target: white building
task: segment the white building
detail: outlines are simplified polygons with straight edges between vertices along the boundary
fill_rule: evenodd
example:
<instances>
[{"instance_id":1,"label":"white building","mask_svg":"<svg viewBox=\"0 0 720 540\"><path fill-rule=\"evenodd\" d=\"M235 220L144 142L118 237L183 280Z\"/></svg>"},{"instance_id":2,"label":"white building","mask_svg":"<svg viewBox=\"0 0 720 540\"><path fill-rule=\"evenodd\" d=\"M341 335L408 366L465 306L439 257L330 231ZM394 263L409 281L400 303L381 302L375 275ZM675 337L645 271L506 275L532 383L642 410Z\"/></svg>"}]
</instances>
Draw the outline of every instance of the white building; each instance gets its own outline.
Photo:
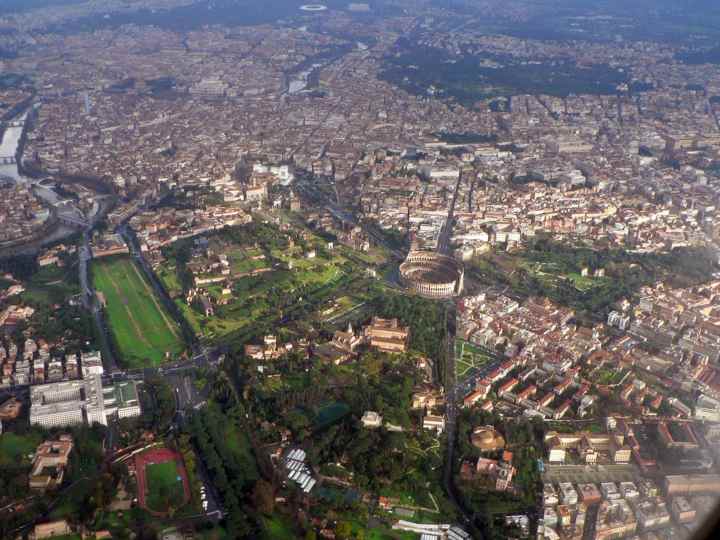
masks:
<instances>
[{"instance_id":1,"label":"white building","mask_svg":"<svg viewBox=\"0 0 720 540\"><path fill-rule=\"evenodd\" d=\"M544 483L543 488L543 504L546 506L553 506L558 504L559 500L555 489L552 483Z\"/></svg>"},{"instance_id":2,"label":"white building","mask_svg":"<svg viewBox=\"0 0 720 540\"><path fill-rule=\"evenodd\" d=\"M557 514L556 510L552 507L545 507L543 515L543 521L546 526L553 527L557 525Z\"/></svg>"},{"instance_id":3,"label":"white building","mask_svg":"<svg viewBox=\"0 0 720 540\"><path fill-rule=\"evenodd\" d=\"M434 430L441 434L445 427L445 421L443 416L426 415L423 420L423 428L427 430Z\"/></svg>"},{"instance_id":4,"label":"white building","mask_svg":"<svg viewBox=\"0 0 720 540\"><path fill-rule=\"evenodd\" d=\"M578 501L578 495L571 482L561 482L559 486L561 493L561 499L563 504L568 505L576 505Z\"/></svg>"},{"instance_id":5,"label":"white building","mask_svg":"<svg viewBox=\"0 0 720 540\"><path fill-rule=\"evenodd\" d=\"M108 419L116 415L120 418L138 416L141 412L135 381L119 383L104 388L99 374L88 374L84 380L76 380L35 386L31 388L30 423L47 427L75 425L85 423L91 424L96 423L107 425Z\"/></svg>"},{"instance_id":6,"label":"white building","mask_svg":"<svg viewBox=\"0 0 720 540\"><path fill-rule=\"evenodd\" d=\"M690 416L692 412L690 408L678 399L674 397L670 397L667 401L676 411L680 413L686 417Z\"/></svg>"},{"instance_id":7,"label":"white building","mask_svg":"<svg viewBox=\"0 0 720 540\"><path fill-rule=\"evenodd\" d=\"M317 481L312 475L312 472L305 462L306 458L306 454L304 450L297 448L288 452L283 460L288 478L296 483L303 492L308 493L312 490Z\"/></svg>"},{"instance_id":8,"label":"white building","mask_svg":"<svg viewBox=\"0 0 720 540\"><path fill-rule=\"evenodd\" d=\"M638 498L640 494L638 490L636 485L632 482L621 482L619 485L619 489L621 494L623 498L630 500Z\"/></svg>"},{"instance_id":9,"label":"white building","mask_svg":"<svg viewBox=\"0 0 720 540\"><path fill-rule=\"evenodd\" d=\"M606 500L612 500L622 498L619 492L616 484L612 482L604 482L600 484L600 489L603 496Z\"/></svg>"},{"instance_id":10,"label":"white building","mask_svg":"<svg viewBox=\"0 0 720 540\"><path fill-rule=\"evenodd\" d=\"M91 351L81 354L81 365L82 377L86 378L93 375L102 375L104 371L101 354L99 351Z\"/></svg>"},{"instance_id":11,"label":"white building","mask_svg":"<svg viewBox=\"0 0 720 540\"><path fill-rule=\"evenodd\" d=\"M31 391L30 395L32 405L39 404L41 405L74 401L80 401L82 398L81 393L84 386L84 382L79 380L68 381L35 386L31 387Z\"/></svg>"},{"instance_id":12,"label":"white building","mask_svg":"<svg viewBox=\"0 0 720 540\"><path fill-rule=\"evenodd\" d=\"M30 423L36 425L40 425L46 428L83 424L84 420L82 405L80 401L68 401L70 402L53 403L36 405L36 404L31 405L30 414Z\"/></svg>"},{"instance_id":13,"label":"white building","mask_svg":"<svg viewBox=\"0 0 720 540\"><path fill-rule=\"evenodd\" d=\"M198 96L213 96L215 97L224 96L227 91L229 85L225 82L216 78L207 78L193 85L189 90L190 94Z\"/></svg>"},{"instance_id":14,"label":"white building","mask_svg":"<svg viewBox=\"0 0 720 540\"><path fill-rule=\"evenodd\" d=\"M550 448L548 460L551 463L564 463L566 456L566 450L560 447Z\"/></svg>"},{"instance_id":15,"label":"white building","mask_svg":"<svg viewBox=\"0 0 720 540\"><path fill-rule=\"evenodd\" d=\"M611 311L609 315L607 321L610 326L616 327L622 330L626 330L630 325L631 320L629 316L623 314L617 311Z\"/></svg>"},{"instance_id":16,"label":"white building","mask_svg":"<svg viewBox=\"0 0 720 540\"><path fill-rule=\"evenodd\" d=\"M91 375L83 381L85 381L85 387L84 391L86 420L89 425L96 423L107 425L107 416L105 413L105 405L104 394L100 375Z\"/></svg>"},{"instance_id":17,"label":"white building","mask_svg":"<svg viewBox=\"0 0 720 540\"><path fill-rule=\"evenodd\" d=\"M112 386L103 389L104 397L104 405L106 416L112 414L117 414L117 418L135 417L141 415L141 409L137 389L137 384L133 381L127 381L116 383Z\"/></svg>"},{"instance_id":18,"label":"white building","mask_svg":"<svg viewBox=\"0 0 720 540\"><path fill-rule=\"evenodd\" d=\"M456 166L452 164L434 164L432 165L427 165L421 168L421 170L428 178L434 179L457 180L460 176L460 169Z\"/></svg>"},{"instance_id":19,"label":"white building","mask_svg":"<svg viewBox=\"0 0 720 540\"><path fill-rule=\"evenodd\" d=\"M382 416L374 411L367 411L362 415L361 421L364 427L369 428L379 428L382 424Z\"/></svg>"},{"instance_id":20,"label":"white building","mask_svg":"<svg viewBox=\"0 0 720 540\"><path fill-rule=\"evenodd\" d=\"M705 395L700 395L697 400L695 407L694 416L695 419L713 422L720 422L720 400L715 399Z\"/></svg>"},{"instance_id":21,"label":"white building","mask_svg":"<svg viewBox=\"0 0 720 540\"><path fill-rule=\"evenodd\" d=\"M637 522L641 529L646 530L667 525L670 521L670 516L666 504L662 498L659 497L654 499L644 500L636 505L635 509ZM622 499L615 502L624 502Z\"/></svg>"},{"instance_id":22,"label":"white building","mask_svg":"<svg viewBox=\"0 0 720 540\"><path fill-rule=\"evenodd\" d=\"M258 162L253 164L253 172L261 174L270 174L277 178L282 185L288 185L294 178L294 173L292 168L289 164L273 165Z\"/></svg>"}]
</instances>

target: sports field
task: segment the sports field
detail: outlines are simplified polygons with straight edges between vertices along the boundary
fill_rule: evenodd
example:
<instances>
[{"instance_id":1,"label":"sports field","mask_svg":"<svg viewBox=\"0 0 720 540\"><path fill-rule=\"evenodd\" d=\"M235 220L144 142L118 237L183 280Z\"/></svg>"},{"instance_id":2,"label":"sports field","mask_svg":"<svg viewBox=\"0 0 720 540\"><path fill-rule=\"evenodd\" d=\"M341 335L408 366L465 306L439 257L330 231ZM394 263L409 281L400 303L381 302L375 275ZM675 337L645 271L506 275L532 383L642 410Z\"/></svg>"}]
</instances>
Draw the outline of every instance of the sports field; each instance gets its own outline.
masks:
<instances>
[{"instance_id":1,"label":"sports field","mask_svg":"<svg viewBox=\"0 0 720 540\"><path fill-rule=\"evenodd\" d=\"M137 476L139 505L156 515L166 515L171 508L177 510L190 500L189 484L186 471L177 452L166 448L157 448L141 453L135 457Z\"/></svg>"},{"instance_id":2,"label":"sports field","mask_svg":"<svg viewBox=\"0 0 720 540\"><path fill-rule=\"evenodd\" d=\"M92 261L92 276L95 289L103 295L106 303L105 309L109 326L124 364L132 368L156 365L162 362L167 352L173 357L182 352L184 347L181 331L162 306L140 270L129 257L114 257Z\"/></svg>"},{"instance_id":3,"label":"sports field","mask_svg":"<svg viewBox=\"0 0 720 540\"><path fill-rule=\"evenodd\" d=\"M166 511L170 507L178 508L183 502L184 495L182 479L178 472L175 460L161 463L146 465L146 474L148 486L147 505L151 510L162 512Z\"/></svg>"}]
</instances>

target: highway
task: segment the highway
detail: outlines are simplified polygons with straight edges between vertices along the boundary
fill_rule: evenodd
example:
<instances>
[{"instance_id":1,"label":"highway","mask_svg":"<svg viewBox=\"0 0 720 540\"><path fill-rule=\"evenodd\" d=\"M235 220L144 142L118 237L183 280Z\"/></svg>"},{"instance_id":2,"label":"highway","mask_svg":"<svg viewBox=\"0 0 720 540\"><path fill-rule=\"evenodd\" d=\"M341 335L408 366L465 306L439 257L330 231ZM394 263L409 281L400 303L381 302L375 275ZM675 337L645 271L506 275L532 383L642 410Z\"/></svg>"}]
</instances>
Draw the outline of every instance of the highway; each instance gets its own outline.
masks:
<instances>
[{"instance_id":1,"label":"highway","mask_svg":"<svg viewBox=\"0 0 720 540\"><path fill-rule=\"evenodd\" d=\"M475 526L473 515L465 507L458 496L453 476L454 456L457 434L458 395L457 391L458 387L455 380L455 353L454 346L456 331L456 304L452 300L445 303L446 325L446 358L444 380L446 403L446 422L445 429L447 445L443 473L443 486L446 493L462 517L462 526L478 540L483 540L482 532Z\"/></svg>"},{"instance_id":2,"label":"highway","mask_svg":"<svg viewBox=\"0 0 720 540\"><path fill-rule=\"evenodd\" d=\"M79 265L78 263L79 279L81 287L81 297L83 305L91 314L100 337L104 369L110 374L120 370L113 353L109 336L109 331L104 320L103 313L91 284L89 275L92 252L90 245L90 234L102 216L104 211L99 210L86 226L82 236L82 242L78 251Z\"/></svg>"},{"instance_id":3,"label":"highway","mask_svg":"<svg viewBox=\"0 0 720 540\"><path fill-rule=\"evenodd\" d=\"M585 525L582 538L584 540L594 540L596 537L596 533L597 517L599 510L599 504L593 504L588 507L587 512L585 519Z\"/></svg>"},{"instance_id":4,"label":"highway","mask_svg":"<svg viewBox=\"0 0 720 540\"><path fill-rule=\"evenodd\" d=\"M79 262L79 279L81 287L81 296L84 307L89 310L92 309L94 295L89 283L88 264L92 256L89 244L88 232L84 232L82 243L79 248L78 254Z\"/></svg>"},{"instance_id":5,"label":"highway","mask_svg":"<svg viewBox=\"0 0 720 540\"><path fill-rule=\"evenodd\" d=\"M452 236L452 232L454 224L454 211L459 191L459 189L463 179L462 171L461 171L456 184L446 221L442 228L438 238L436 249L437 252L441 254L450 255L450 247Z\"/></svg>"},{"instance_id":6,"label":"highway","mask_svg":"<svg viewBox=\"0 0 720 540\"><path fill-rule=\"evenodd\" d=\"M444 490L462 517L464 528L476 539L483 540L483 535L475 523L472 513L463 505L462 501L458 496L453 474L457 433L458 401L466 394L465 389L468 384L474 384L467 381L458 384L456 380L455 351L457 308L456 300L452 299L445 302L446 330L445 343L446 351L444 381L446 404L446 425L445 430L447 444L443 474L443 480ZM461 172L457 182L446 221L439 235L436 251L441 254L450 255L450 247L454 222L454 210L463 176Z\"/></svg>"}]
</instances>

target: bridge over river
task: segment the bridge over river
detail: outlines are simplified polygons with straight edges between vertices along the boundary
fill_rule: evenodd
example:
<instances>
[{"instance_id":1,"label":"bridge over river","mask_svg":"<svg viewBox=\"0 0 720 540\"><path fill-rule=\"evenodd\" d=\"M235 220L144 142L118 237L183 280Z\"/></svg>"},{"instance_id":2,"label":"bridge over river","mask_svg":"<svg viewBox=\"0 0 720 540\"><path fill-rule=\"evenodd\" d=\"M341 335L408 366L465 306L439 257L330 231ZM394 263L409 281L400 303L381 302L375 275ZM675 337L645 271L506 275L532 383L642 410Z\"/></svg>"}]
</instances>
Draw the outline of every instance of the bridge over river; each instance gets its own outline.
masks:
<instances>
[{"instance_id":1,"label":"bridge over river","mask_svg":"<svg viewBox=\"0 0 720 540\"><path fill-rule=\"evenodd\" d=\"M3 130L2 141L0 144L0 174L11 177L16 180L20 180L21 178L17 170L16 163L16 155L19 143L22 135L27 113L23 115L3 124Z\"/></svg>"}]
</instances>

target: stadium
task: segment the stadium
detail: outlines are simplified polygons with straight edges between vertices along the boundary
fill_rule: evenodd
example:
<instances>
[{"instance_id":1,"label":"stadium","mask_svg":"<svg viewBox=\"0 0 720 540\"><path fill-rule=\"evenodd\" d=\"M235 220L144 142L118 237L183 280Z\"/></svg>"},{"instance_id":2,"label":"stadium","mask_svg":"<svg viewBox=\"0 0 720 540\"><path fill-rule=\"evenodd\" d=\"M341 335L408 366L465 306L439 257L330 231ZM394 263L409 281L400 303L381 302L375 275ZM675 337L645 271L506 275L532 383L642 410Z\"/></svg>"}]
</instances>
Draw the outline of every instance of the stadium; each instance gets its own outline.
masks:
<instances>
[{"instance_id":1,"label":"stadium","mask_svg":"<svg viewBox=\"0 0 720 540\"><path fill-rule=\"evenodd\" d=\"M423 296L431 298L450 298L461 293L463 289L464 272L462 266L452 257L429 251L411 251L405 260L400 266L400 278L403 285L409 289Z\"/></svg>"}]
</instances>

